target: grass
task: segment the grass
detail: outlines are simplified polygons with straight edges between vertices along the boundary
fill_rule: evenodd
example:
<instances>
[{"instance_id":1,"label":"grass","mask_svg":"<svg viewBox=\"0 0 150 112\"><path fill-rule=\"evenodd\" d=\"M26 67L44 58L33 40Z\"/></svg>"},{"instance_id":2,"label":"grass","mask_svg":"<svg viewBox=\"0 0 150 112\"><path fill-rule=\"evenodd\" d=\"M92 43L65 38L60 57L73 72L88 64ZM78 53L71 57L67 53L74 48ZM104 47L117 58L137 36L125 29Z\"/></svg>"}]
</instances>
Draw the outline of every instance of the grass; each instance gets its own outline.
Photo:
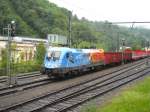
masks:
<instances>
[{"instance_id":1,"label":"grass","mask_svg":"<svg viewBox=\"0 0 150 112\"><path fill-rule=\"evenodd\" d=\"M123 91L120 95L112 99L112 101L106 104L102 107L101 108L91 105L82 109L82 112L150 112L150 77L147 78L143 81L139 83L133 87L131 87L127 90Z\"/></svg>"},{"instance_id":2,"label":"grass","mask_svg":"<svg viewBox=\"0 0 150 112\"><path fill-rule=\"evenodd\" d=\"M39 71L41 67L41 65L36 63L33 61L28 61L30 62L25 62L19 63L11 64L11 74L14 75L21 73L31 72L35 71ZM0 67L0 76L5 76L6 74L6 72L7 68L5 67L1 68L3 67Z\"/></svg>"}]
</instances>

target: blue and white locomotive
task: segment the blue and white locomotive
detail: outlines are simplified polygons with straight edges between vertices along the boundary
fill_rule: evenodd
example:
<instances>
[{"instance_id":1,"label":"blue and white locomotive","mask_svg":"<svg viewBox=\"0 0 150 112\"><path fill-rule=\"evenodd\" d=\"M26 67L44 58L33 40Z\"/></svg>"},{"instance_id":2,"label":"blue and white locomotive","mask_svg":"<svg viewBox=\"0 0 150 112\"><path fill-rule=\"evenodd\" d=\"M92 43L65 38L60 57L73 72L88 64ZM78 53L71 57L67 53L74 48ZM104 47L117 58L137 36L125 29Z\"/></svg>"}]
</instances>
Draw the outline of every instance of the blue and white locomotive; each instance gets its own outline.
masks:
<instances>
[{"instance_id":1,"label":"blue and white locomotive","mask_svg":"<svg viewBox=\"0 0 150 112\"><path fill-rule=\"evenodd\" d=\"M79 70L85 66L90 64L89 54L85 52L83 51L85 50L79 49L75 49L64 47L52 47L48 49L46 55L45 54L44 65L44 71L50 78L51 76L58 77L65 77L63 76L71 72Z\"/></svg>"},{"instance_id":2,"label":"blue and white locomotive","mask_svg":"<svg viewBox=\"0 0 150 112\"><path fill-rule=\"evenodd\" d=\"M46 55L45 56L43 69L43 73L45 73L50 77L64 77L71 74L72 75L74 73L82 73L84 71L91 69L100 65L103 65L104 59L104 51L101 49L79 49L63 47L50 47L47 51Z\"/></svg>"}]
</instances>

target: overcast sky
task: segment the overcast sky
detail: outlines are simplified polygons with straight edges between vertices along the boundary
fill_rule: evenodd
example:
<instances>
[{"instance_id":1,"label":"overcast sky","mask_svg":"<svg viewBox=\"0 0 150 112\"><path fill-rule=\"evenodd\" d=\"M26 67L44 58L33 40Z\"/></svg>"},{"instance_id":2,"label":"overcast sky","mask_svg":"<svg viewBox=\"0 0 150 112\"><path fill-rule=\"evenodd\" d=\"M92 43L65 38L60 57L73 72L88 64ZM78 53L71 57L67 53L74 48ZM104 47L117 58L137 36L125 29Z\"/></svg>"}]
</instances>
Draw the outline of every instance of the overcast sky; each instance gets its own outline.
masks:
<instances>
[{"instance_id":1,"label":"overcast sky","mask_svg":"<svg viewBox=\"0 0 150 112\"><path fill-rule=\"evenodd\" d=\"M74 12L72 13L75 14L79 17L79 18L84 17L90 20L95 21L103 21L107 20L111 22L126 21L150 21L150 0L49 0L49 1L54 3L61 7L64 7ZM149 26L150 29L150 23L148 24L140 24L140 26L145 26L145 27ZM137 24L136 25L137 27Z\"/></svg>"}]
</instances>

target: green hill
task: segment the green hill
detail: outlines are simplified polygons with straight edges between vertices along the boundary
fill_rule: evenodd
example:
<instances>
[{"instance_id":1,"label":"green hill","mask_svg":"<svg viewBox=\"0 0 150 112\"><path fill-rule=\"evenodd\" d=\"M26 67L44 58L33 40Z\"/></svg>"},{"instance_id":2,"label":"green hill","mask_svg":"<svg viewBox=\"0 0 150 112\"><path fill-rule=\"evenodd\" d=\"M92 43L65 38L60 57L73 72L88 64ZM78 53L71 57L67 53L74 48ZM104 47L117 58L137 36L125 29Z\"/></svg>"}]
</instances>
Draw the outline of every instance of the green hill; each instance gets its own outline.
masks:
<instances>
[{"instance_id":1,"label":"green hill","mask_svg":"<svg viewBox=\"0 0 150 112\"><path fill-rule=\"evenodd\" d=\"M16 35L27 36L32 36L40 38L46 38L47 33L54 33L63 35L68 36L68 20L69 12L66 8L61 8L54 4L49 2L48 0L1 0L0 7L0 35L3 35L3 29L11 20L15 20L16 22ZM105 50L114 51L118 48L118 44L122 45L121 44L121 38L125 38L127 46L131 46L135 49L140 48L145 46L146 42L145 40L149 38L150 36L149 30L138 28L131 29L123 27L119 27L115 25L111 25L106 22L93 22L89 21L84 18L80 19L79 20L75 14L72 18L72 46L75 47L85 48L86 47L95 46L99 48L104 48Z\"/></svg>"},{"instance_id":2,"label":"green hill","mask_svg":"<svg viewBox=\"0 0 150 112\"><path fill-rule=\"evenodd\" d=\"M57 32L65 34L67 30L67 10L63 9L64 8L59 8L54 4L51 3L51 5L48 1L44 0L1 0L0 9L0 17L1 17L0 21L1 27L3 27L9 22L12 20L15 20L17 24L16 30L18 35L37 35L41 37L42 38L44 38L47 33L57 33ZM1 28L1 32L2 34L2 30Z\"/></svg>"}]
</instances>

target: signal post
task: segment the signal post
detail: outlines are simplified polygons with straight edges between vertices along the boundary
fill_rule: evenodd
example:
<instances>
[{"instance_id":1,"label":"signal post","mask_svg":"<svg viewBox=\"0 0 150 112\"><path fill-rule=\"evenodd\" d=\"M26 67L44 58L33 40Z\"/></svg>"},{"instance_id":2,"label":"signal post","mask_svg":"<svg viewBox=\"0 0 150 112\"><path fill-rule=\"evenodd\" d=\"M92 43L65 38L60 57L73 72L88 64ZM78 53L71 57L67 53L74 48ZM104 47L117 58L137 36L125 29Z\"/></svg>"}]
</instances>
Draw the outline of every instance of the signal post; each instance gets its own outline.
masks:
<instances>
[{"instance_id":1,"label":"signal post","mask_svg":"<svg viewBox=\"0 0 150 112\"><path fill-rule=\"evenodd\" d=\"M7 25L7 28L2 28L5 30L7 30L7 37L8 35L7 39L8 37L7 46L7 74L8 78L7 83L10 87L17 85L17 79L15 75L12 76L11 69L11 60L12 62L11 57L11 45L12 39L15 35L15 29L16 25L15 27L15 21L11 21L11 23Z\"/></svg>"}]
</instances>

